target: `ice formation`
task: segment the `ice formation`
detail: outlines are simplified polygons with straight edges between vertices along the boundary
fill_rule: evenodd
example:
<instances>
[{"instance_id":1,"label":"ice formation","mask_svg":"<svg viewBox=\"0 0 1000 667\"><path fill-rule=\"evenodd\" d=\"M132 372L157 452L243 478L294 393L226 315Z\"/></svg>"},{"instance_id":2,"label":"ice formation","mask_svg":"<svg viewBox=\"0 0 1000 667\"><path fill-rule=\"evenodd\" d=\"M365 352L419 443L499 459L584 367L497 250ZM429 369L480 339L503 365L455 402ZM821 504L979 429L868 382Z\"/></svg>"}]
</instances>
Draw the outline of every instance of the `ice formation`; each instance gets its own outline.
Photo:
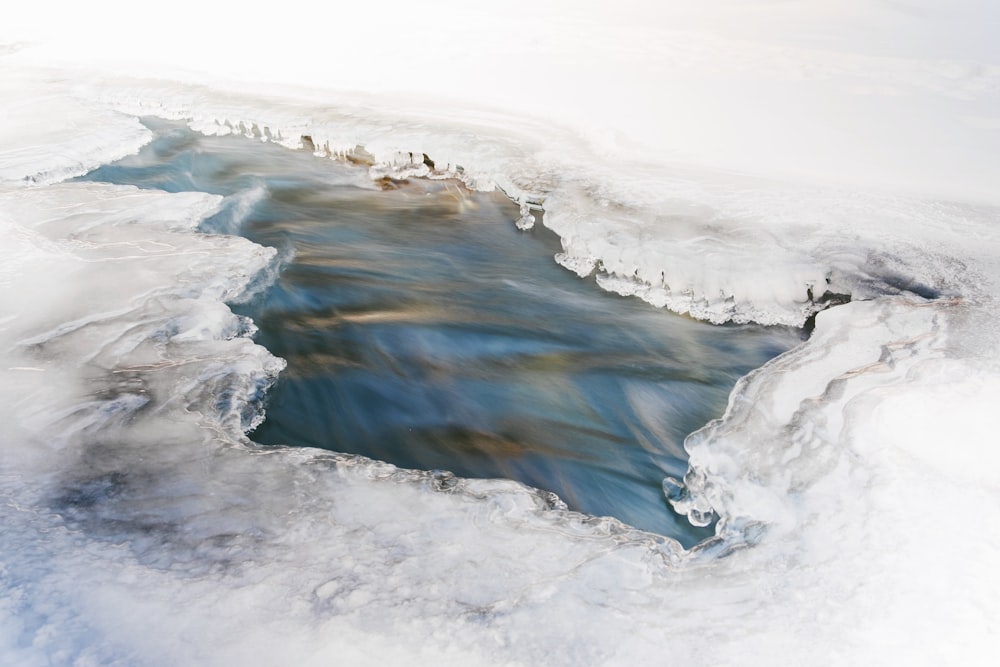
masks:
<instances>
[{"instance_id":1,"label":"ice formation","mask_svg":"<svg viewBox=\"0 0 1000 667\"><path fill-rule=\"evenodd\" d=\"M390 3L285 15L281 21L179 3L153 35L113 2L64 7L41 21L35 10L13 9L0 32L0 223L4 237L0 267L3 451L0 467L0 657L12 664L630 664L989 664L1000 614L1000 581L992 574L1000 545L994 406L1000 397L1000 357L996 321L999 261L1000 63L992 28L1000 19L992 2L935 0L772 3L718 0L705 3L529 3L472 10L458 3ZM500 187L564 239L560 262L610 289L713 321L803 322L828 301L852 301L819 313L811 340L741 380L723 417L689 437L690 472L665 486L677 508L698 521L719 515L718 537L691 551L613 521L567 513L552 499L511 482L460 480L327 453L258 449L244 437L263 392L282 364L246 337L252 327L225 307L271 266L272 252L234 237L197 234L193 226L219 204L214 197L58 181L135 150L147 137L137 115L184 118L200 131L246 135L328 155L364 153L376 175L448 175L480 188Z\"/></svg>"}]
</instances>

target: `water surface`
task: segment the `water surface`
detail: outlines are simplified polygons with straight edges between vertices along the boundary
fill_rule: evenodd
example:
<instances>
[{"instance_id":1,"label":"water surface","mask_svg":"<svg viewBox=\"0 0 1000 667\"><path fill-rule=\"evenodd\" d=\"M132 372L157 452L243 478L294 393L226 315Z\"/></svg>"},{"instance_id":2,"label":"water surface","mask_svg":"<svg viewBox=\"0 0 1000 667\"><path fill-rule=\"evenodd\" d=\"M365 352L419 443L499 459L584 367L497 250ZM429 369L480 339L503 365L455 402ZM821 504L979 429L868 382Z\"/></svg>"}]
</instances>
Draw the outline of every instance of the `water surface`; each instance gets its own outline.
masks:
<instances>
[{"instance_id":1,"label":"water surface","mask_svg":"<svg viewBox=\"0 0 1000 667\"><path fill-rule=\"evenodd\" d=\"M558 494L574 510L617 517L638 527L670 535L689 545L710 534L710 529L695 529L671 512L660 491L664 475L681 476L687 468L682 438L722 412L735 380L800 341L797 330L751 326L711 326L608 293L557 266L551 257L561 249L557 238L542 227L523 233L513 228L518 209L498 193L471 193L454 181L413 180L375 185L361 167L238 137L205 137L173 124L150 122L158 137L138 155L94 171L85 178L174 191L199 190L228 196L224 210L204 224L206 231L237 232L260 244L278 248L284 260L277 282L235 310L251 317L259 328L256 340L289 363L268 400L267 419L251 436L260 443L310 446L363 455L411 468L447 470L466 477L508 477Z\"/></svg>"}]
</instances>

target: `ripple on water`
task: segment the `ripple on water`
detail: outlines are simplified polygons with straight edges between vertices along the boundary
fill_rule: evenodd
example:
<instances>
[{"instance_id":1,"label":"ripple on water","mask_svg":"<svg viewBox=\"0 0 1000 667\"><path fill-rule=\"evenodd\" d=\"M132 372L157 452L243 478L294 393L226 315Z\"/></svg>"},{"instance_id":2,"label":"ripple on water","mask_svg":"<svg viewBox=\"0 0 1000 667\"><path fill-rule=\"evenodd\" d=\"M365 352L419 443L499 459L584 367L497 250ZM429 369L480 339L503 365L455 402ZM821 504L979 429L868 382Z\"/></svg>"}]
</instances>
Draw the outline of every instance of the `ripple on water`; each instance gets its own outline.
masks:
<instances>
[{"instance_id":1,"label":"ripple on water","mask_svg":"<svg viewBox=\"0 0 1000 667\"><path fill-rule=\"evenodd\" d=\"M404 467L447 470L466 477L508 477L558 494L572 509L619 518L635 526L673 536L689 545L709 534L673 514L662 497L661 479L685 472L684 436L721 414L735 380L800 341L798 331L782 328L707 325L607 293L557 266L551 257L561 250L558 239L540 225L525 233L513 228L519 209L498 193L473 193L450 181L409 180L390 190L373 186L363 168L236 137L203 137L175 124L152 123L157 138L139 154L93 172L86 178L176 191L197 190L229 196L232 204L204 224L207 230L238 230L256 243L277 247L287 259L275 284L236 310L256 321L259 342L289 363L268 400L267 419L252 435L260 443L320 447L384 460Z\"/></svg>"}]
</instances>

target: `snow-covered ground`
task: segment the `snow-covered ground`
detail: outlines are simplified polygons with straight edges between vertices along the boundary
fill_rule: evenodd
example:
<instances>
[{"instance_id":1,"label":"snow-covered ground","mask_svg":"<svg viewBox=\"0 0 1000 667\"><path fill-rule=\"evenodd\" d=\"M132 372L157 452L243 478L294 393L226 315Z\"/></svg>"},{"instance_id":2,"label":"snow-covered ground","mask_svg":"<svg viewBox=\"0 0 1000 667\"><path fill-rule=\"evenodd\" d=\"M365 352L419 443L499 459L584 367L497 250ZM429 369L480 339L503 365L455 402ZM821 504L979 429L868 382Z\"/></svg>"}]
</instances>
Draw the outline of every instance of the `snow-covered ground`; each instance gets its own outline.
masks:
<instances>
[{"instance_id":1,"label":"snow-covered ground","mask_svg":"<svg viewBox=\"0 0 1000 667\"><path fill-rule=\"evenodd\" d=\"M1000 398L1000 351L996 313L1000 271L1000 88L999 5L980 1L511 2L495 6L390 1L368 6L209 7L191 1L140 9L129 3L41 3L8 12L0 29L0 360L3 432L0 465L0 653L10 664L667 664L988 664L1000 616L1000 484L993 407ZM135 151L149 137L137 116L181 118L208 133L240 133L334 156L362 149L374 157L373 173L455 176L478 188L500 187L564 239L559 262L610 289L704 319L799 324L829 300L853 300L818 314L812 339L743 379L724 417L688 438L692 467L684 482L667 482L677 508L698 521L718 514L718 538L692 551L608 520L569 514L513 482L456 480L320 452L260 450L243 438L261 392L282 364L246 337L253 327L225 308L272 266L272 252L238 238L199 235L193 227L221 204L217 197L59 181Z\"/></svg>"}]
</instances>

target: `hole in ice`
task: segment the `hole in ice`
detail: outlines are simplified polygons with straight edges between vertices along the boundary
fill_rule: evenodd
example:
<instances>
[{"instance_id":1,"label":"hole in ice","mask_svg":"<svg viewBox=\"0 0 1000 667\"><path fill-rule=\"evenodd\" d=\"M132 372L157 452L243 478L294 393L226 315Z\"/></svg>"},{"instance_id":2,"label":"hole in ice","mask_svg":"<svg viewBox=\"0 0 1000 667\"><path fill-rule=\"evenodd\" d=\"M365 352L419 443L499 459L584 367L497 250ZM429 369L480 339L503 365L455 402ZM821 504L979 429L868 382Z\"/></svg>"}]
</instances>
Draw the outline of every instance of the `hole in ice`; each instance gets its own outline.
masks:
<instances>
[{"instance_id":1,"label":"hole in ice","mask_svg":"<svg viewBox=\"0 0 1000 667\"><path fill-rule=\"evenodd\" d=\"M558 239L541 225L522 233L513 228L520 209L498 193L471 193L453 181L412 179L385 190L374 185L362 167L236 137L203 137L177 125L151 121L157 138L138 155L95 171L85 178L175 191L196 190L228 196L222 211L203 225L209 230L239 232L257 243L278 248L285 260L275 284L235 310L252 318L259 329L256 340L289 363L269 396L266 420L251 436L260 443L320 447L384 460L403 467L450 471L464 477L507 477L558 494L571 509L618 518L637 527L669 535L690 546L711 534L711 527L697 529L669 509L662 490L663 477L682 477L687 465L682 438L722 412L735 380L800 341L800 331L783 328L705 325L607 292L556 265L552 259L561 249Z\"/></svg>"}]
</instances>

